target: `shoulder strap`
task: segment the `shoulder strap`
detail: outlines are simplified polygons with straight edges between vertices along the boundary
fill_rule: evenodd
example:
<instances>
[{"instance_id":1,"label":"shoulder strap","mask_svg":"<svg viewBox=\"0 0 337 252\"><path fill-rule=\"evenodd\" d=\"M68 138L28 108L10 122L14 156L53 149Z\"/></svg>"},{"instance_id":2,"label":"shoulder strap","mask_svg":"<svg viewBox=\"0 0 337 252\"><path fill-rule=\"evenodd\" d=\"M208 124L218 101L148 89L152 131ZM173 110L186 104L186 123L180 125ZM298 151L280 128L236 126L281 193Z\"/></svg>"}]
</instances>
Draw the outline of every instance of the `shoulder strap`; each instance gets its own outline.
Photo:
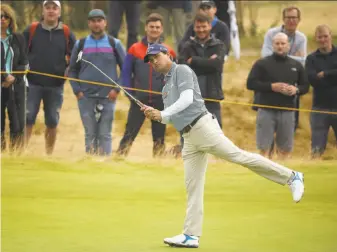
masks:
<instances>
[{"instance_id":1,"label":"shoulder strap","mask_svg":"<svg viewBox=\"0 0 337 252\"><path fill-rule=\"evenodd\" d=\"M83 39L82 37L79 41L78 50L77 51L78 53L83 50L86 38L85 36Z\"/></svg>"},{"instance_id":2,"label":"shoulder strap","mask_svg":"<svg viewBox=\"0 0 337 252\"><path fill-rule=\"evenodd\" d=\"M39 23L40 22L35 21L37 22L33 22L30 27L29 30L29 34L28 49L30 50L33 37L35 33L37 27Z\"/></svg>"},{"instance_id":3,"label":"shoulder strap","mask_svg":"<svg viewBox=\"0 0 337 252\"><path fill-rule=\"evenodd\" d=\"M116 47L116 45L114 37L113 37L109 35L108 34L108 39L110 44L113 49L117 48Z\"/></svg>"},{"instance_id":4,"label":"shoulder strap","mask_svg":"<svg viewBox=\"0 0 337 252\"><path fill-rule=\"evenodd\" d=\"M83 39L82 37L79 41L78 47L77 50L77 55L83 50L86 38L85 36ZM81 66L81 65L80 61L76 63L76 70L79 71Z\"/></svg>"},{"instance_id":5,"label":"shoulder strap","mask_svg":"<svg viewBox=\"0 0 337 252\"><path fill-rule=\"evenodd\" d=\"M66 41L66 51L69 56L71 54L70 49L70 31L69 26L68 26L64 24L63 23L63 28L64 34Z\"/></svg>"}]
</instances>

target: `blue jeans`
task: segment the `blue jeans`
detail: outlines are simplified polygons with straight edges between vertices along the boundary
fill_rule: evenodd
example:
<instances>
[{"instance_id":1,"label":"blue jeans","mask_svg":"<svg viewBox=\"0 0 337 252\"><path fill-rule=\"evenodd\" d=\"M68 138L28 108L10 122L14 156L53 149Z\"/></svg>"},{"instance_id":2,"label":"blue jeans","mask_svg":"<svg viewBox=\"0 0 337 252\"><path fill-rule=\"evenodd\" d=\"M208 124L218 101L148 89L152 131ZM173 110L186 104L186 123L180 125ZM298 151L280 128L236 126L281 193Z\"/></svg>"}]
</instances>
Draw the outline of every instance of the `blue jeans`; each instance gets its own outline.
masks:
<instances>
[{"instance_id":1,"label":"blue jeans","mask_svg":"<svg viewBox=\"0 0 337 252\"><path fill-rule=\"evenodd\" d=\"M36 85L29 85L27 97L27 113L26 117L27 125L31 126L35 124L36 118L40 108L41 99L43 102L45 121L45 125L49 128L54 128L58 125L60 117L60 112L63 102L63 86L59 87L47 87Z\"/></svg>"},{"instance_id":2,"label":"blue jeans","mask_svg":"<svg viewBox=\"0 0 337 252\"><path fill-rule=\"evenodd\" d=\"M111 155L112 149L112 138L111 134L112 128L112 124L114 117L115 103L107 99L98 99L82 97L78 102L78 105L82 122L84 127L85 133L85 149L86 153L92 154L107 155ZM97 114L95 110L97 104L101 104L103 108L98 121Z\"/></svg>"}]
</instances>

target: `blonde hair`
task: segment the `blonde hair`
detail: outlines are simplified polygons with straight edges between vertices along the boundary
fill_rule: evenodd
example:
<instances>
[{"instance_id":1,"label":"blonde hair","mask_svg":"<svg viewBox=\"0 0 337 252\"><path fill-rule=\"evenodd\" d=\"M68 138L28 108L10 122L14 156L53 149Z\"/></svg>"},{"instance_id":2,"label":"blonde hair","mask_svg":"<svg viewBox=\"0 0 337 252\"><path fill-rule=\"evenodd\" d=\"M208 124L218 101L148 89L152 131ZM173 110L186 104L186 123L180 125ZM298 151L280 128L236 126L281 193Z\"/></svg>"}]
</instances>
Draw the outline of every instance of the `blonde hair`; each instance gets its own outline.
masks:
<instances>
[{"instance_id":1,"label":"blonde hair","mask_svg":"<svg viewBox=\"0 0 337 252\"><path fill-rule=\"evenodd\" d=\"M315 35L317 35L317 33L320 33L324 31L324 30L328 30L329 34L331 34L331 30L329 26L325 24L320 24L322 25L318 25L315 30Z\"/></svg>"},{"instance_id":2,"label":"blonde hair","mask_svg":"<svg viewBox=\"0 0 337 252\"><path fill-rule=\"evenodd\" d=\"M12 32L16 32L17 30L16 14L14 10L10 5L6 4L1 4L1 11L3 12L10 17L10 20L9 27L11 31Z\"/></svg>"}]
</instances>

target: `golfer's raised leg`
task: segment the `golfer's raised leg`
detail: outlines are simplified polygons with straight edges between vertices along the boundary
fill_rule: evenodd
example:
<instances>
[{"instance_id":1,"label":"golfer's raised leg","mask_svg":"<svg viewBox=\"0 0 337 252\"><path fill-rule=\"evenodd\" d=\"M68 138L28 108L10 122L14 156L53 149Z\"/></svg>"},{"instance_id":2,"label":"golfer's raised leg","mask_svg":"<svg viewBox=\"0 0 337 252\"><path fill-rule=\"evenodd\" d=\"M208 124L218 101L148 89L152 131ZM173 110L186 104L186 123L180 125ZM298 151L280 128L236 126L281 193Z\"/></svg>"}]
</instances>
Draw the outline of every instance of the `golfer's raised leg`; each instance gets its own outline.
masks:
<instances>
[{"instance_id":1,"label":"golfer's raised leg","mask_svg":"<svg viewBox=\"0 0 337 252\"><path fill-rule=\"evenodd\" d=\"M286 167L272 161L258 154L248 152L239 148L225 136L216 121L212 116L208 115L208 120L207 127L213 128L212 130L208 129L205 129L206 132L212 132L206 135L201 132L195 132L200 136L204 136L205 146L208 146L207 151L214 155L234 163L239 164L268 179L282 185L288 184L292 191L294 201L296 202L300 201L304 192L303 175L302 173L294 171Z\"/></svg>"}]
</instances>

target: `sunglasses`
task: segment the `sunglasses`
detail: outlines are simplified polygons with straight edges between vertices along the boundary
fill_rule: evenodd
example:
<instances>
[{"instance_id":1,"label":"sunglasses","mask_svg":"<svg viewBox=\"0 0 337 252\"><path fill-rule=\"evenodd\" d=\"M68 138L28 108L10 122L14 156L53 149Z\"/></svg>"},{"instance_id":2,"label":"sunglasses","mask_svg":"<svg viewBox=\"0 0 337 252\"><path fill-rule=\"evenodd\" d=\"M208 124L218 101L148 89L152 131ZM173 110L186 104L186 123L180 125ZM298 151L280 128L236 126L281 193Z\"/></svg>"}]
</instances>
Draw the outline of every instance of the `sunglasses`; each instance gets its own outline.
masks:
<instances>
[{"instance_id":1,"label":"sunglasses","mask_svg":"<svg viewBox=\"0 0 337 252\"><path fill-rule=\"evenodd\" d=\"M6 14L1 14L1 19L3 19L3 18L7 20L11 18Z\"/></svg>"}]
</instances>

